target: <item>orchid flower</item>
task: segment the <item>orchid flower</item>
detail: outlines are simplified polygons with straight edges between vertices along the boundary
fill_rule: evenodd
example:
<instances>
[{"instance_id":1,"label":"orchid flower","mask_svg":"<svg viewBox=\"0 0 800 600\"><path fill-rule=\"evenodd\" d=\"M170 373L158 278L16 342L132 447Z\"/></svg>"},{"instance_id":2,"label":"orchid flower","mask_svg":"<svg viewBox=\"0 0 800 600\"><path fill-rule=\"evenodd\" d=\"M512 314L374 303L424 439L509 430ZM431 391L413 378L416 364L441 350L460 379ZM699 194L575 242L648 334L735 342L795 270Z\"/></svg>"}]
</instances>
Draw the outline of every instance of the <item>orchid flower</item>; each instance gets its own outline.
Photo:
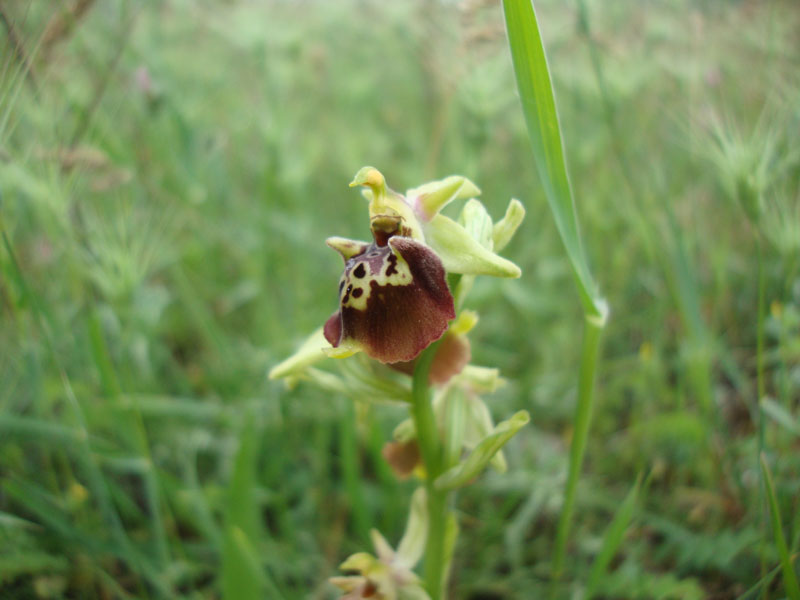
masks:
<instances>
[{"instance_id":1,"label":"orchid flower","mask_svg":"<svg viewBox=\"0 0 800 600\"><path fill-rule=\"evenodd\" d=\"M339 285L339 308L320 329L314 332L298 352L272 369L270 378L294 377L325 356L343 358L360 351L381 362L401 365L413 360L426 347L441 337L456 314L455 302L446 280L447 273L470 277L481 274L503 277L519 277L520 271L516 265L493 252L492 247L503 247L522 221L524 210L518 201L512 200L504 219L494 225L481 204L472 199L468 204L475 216L461 224L439 213L453 200L472 198L481 192L474 184L462 176L452 176L411 189L404 196L388 188L382 174L374 167L363 167L356 175L350 186L364 186L364 195L368 199L372 243L336 237L327 238L327 244L343 256L345 267Z\"/></svg>"},{"instance_id":2,"label":"orchid flower","mask_svg":"<svg viewBox=\"0 0 800 600\"><path fill-rule=\"evenodd\" d=\"M396 552L375 528L370 533L377 557L363 551L352 555L340 565L340 569L355 573L347 576L333 577L329 581L345 593L341 599L358 600L364 598L375 600L429 600L429 596L422 587L420 579L412 570L423 554L428 528L428 517L424 488L419 488L412 497L410 514L405 532Z\"/></svg>"}]
</instances>

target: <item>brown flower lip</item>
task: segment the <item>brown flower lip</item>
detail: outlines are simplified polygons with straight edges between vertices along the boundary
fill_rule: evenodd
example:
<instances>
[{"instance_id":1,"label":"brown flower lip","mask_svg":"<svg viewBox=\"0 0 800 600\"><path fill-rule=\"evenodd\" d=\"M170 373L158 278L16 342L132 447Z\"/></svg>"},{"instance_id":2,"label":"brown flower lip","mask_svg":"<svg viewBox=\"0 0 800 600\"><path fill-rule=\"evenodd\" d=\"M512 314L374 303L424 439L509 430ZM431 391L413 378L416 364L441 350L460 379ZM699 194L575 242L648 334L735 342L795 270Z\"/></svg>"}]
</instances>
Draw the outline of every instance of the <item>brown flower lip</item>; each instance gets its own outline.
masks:
<instances>
[{"instance_id":1,"label":"brown flower lip","mask_svg":"<svg viewBox=\"0 0 800 600\"><path fill-rule=\"evenodd\" d=\"M376 241L345 260L345 270L339 285L340 309L327 320L324 329L325 337L334 348L345 342L359 346L370 356L384 363L393 363L413 360L425 348L444 334L451 319L455 318L454 301L446 282L444 266L438 256L424 243L405 236L390 235L381 246L381 235L375 235Z\"/></svg>"}]
</instances>

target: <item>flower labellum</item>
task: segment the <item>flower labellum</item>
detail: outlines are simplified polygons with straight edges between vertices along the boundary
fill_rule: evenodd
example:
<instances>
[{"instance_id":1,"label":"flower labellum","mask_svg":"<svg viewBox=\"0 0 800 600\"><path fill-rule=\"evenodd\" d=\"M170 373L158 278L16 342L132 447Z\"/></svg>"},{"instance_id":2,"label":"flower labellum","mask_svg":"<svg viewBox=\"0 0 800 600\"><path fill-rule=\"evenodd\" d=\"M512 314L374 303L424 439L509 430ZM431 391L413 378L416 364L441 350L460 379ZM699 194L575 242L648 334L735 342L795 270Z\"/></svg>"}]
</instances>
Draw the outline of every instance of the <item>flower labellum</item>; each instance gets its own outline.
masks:
<instances>
[{"instance_id":1,"label":"flower labellum","mask_svg":"<svg viewBox=\"0 0 800 600\"><path fill-rule=\"evenodd\" d=\"M324 329L325 339L335 348L346 346L353 350L364 350L369 356L387 364L412 360L425 348L444 334L449 320L455 318L454 301L446 282L444 268L438 256L425 244L412 238L392 234L383 229L371 245L332 237L327 243L340 252L345 260L345 270L339 285L340 308L326 323Z\"/></svg>"}]
</instances>

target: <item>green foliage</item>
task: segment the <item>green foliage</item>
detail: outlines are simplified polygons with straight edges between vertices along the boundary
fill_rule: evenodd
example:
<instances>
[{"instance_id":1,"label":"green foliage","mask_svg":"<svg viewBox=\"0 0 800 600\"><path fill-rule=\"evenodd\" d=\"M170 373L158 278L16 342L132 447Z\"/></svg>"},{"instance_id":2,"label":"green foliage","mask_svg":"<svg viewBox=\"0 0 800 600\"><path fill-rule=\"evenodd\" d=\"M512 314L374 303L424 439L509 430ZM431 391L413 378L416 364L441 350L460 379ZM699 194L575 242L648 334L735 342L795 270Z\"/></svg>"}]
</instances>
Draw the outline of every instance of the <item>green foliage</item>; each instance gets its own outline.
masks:
<instances>
[{"instance_id":1,"label":"green foliage","mask_svg":"<svg viewBox=\"0 0 800 600\"><path fill-rule=\"evenodd\" d=\"M451 598L530 598L550 592L553 554L577 399L581 302L572 289L572 270L534 162L499 5L479 2L182 2L95 2L74 18L44 0L4 3L0 35L0 505L0 598L212 598L248 592L266 597L333 598L327 581L342 558L364 546L364 522L377 522L389 540L400 540L413 482L395 480L379 452L407 408L360 405L349 415L335 390L321 392L301 381L289 391L266 374L334 312L341 260L323 244L326 236L364 237L365 201L347 185L355 169L370 162L401 188L460 172L481 185L483 201L493 221L500 220L511 197L519 198L529 214L504 254L518 262L524 276L512 282L477 279L464 305L482 316L471 336L474 363L502 366L505 385L486 398L496 421L525 408L532 418L504 447L509 473L488 472L459 493L459 541L453 556ZM539 2L535 5L550 71L585 255L614 315L606 329L594 411L557 598L576 597L593 581L595 597L684 598L788 597L800 542L800 459L796 450L800 391L800 270L797 210L800 197L798 12L792 2ZM626 527L608 529L641 472L650 474ZM378 380L354 372L347 382L368 396ZM47 44L43 34L60 14L68 26ZM770 459L772 499L761 476L760 450ZM397 373L396 399L408 401L411 380ZM772 515L779 515L787 552L780 549ZM615 547L614 556L592 580L592 568ZM763 349L757 361L758 315L763 314ZM757 239L761 239L763 287L759 282Z\"/></svg>"}]
</instances>

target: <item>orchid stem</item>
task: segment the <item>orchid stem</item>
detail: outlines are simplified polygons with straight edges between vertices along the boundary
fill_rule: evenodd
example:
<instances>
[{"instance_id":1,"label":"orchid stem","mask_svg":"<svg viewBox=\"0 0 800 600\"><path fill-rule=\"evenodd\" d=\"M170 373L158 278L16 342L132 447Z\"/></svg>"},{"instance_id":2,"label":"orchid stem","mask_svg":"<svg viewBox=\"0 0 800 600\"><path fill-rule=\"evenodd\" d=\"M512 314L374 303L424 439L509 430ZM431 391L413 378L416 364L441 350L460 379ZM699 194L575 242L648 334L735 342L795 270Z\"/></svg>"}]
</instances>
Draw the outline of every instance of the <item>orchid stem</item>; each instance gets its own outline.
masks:
<instances>
[{"instance_id":1,"label":"orchid stem","mask_svg":"<svg viewBox=\"0 0 800 600\"><path fill-rule=\"evenodd\" d=\"M438 346L438 342L429 347L418 357L413 375L411 412L417 433L417 438L426 472L426 488L429 519L429 525L424 558L425 585L432 600L441 600L446 584L446 550L445 535L448 506L448 494L436 489L433 484L442 471L443 451L430 396L429 373Z\"/></svg>"}]
</instances>

